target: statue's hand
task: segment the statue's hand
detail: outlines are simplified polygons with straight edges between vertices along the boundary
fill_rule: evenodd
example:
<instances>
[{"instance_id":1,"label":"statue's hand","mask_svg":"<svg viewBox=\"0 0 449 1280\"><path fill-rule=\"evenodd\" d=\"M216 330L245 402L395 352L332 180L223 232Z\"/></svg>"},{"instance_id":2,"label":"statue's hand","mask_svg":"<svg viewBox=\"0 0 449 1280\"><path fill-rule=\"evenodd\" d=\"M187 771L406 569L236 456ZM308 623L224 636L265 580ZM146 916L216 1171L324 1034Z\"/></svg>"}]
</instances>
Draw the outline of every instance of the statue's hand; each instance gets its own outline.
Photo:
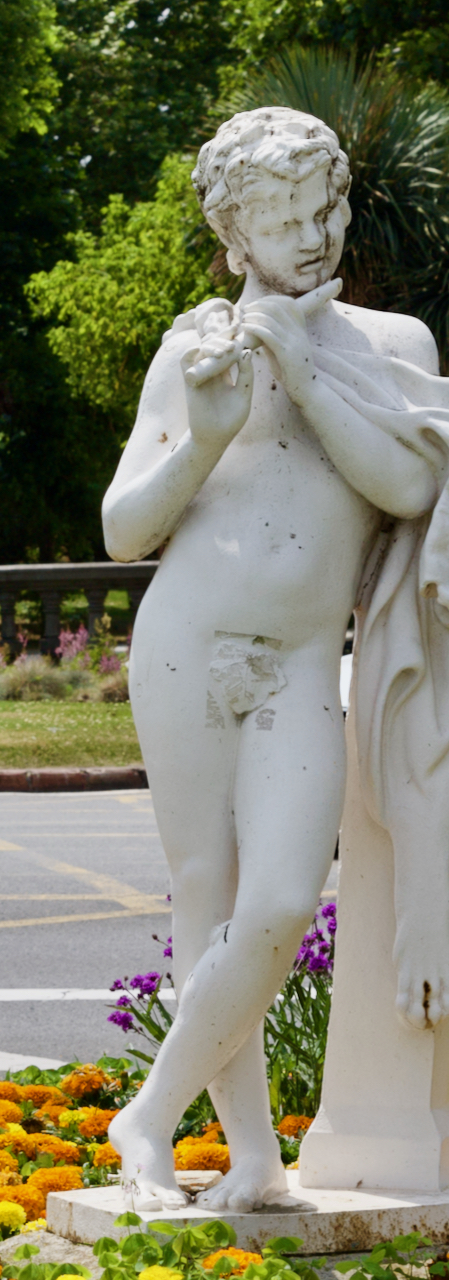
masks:
<instances>
[{"instance_id":1,"label":"statue's hand","mask_svg":"<svg viewBox=\"0 0 449 1280\"><path fill-rule=\"evenodd\" d=\"M312 348L307 333L306 320L332 298L336 297L343 285L339 277L296 299L283 295L273 295L261 298L245 307L241 321L245 334L252 339L258 339L264 344L273 374L281 381L290 398L299 405L312 388L315 372Z\"/></svg>"},{"instance_id":2,"label":"statue's hand","mask_svg":"<svg viewBox=\"0 0 449 1280\"><path fill-rule=\"evenodd\" d=\"M208 448L212 444L219 445L223 451L245 424L250 411L253 385L253 373L251 351L239 349L234 363L239 367L235 382L229 370L221 372L198 385L192 385L185 375L199 359L209 356L218 360L225 348L232 354L233 343L215 340L203 345L199 348L191 349L185 353L181 361L184 377L191 436L200 447Z\"/></svg>"}]
</instances>

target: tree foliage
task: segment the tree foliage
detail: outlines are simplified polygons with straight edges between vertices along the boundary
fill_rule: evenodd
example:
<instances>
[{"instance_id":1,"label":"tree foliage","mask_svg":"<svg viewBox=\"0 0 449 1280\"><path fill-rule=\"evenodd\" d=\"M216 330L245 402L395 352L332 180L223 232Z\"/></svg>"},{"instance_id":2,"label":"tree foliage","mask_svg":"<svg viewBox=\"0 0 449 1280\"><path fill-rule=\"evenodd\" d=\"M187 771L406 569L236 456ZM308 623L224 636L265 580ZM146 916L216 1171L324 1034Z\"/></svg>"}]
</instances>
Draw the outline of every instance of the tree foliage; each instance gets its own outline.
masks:
<instances>
[{"instance_id":1,"label":"tree foliage","mask_svg":"<svg viewBox=\"0 0 449 1280\"><path fill-rule=\"evenodd\" d=\"M2 89L0 103L0 155L4 155L18 131L33 129L42 134L47 130L47 118L53 107L58 85L57 75L52 58L56 53L57 43L56 15L53 0L0 0L0 60Z\"/></svg>"},{"instance_id":2,"label":"tree foliage","mask_svg":"<svg viewBox=\"0 0 449 1280\"><path fill-rule=\"evenodd\" d=\"M219 0L170 0L169 7L164 0L118 0L112 8L109 0L57 0L61 37L56 63L61 81L61 93L56 116L61 147L76 154L84 170L83 201L90 215L105 204L110 194L122 194L126 200L148 200L154 192L155 180L166 153L200 144L207 109L218 94L219 69L230 53L226 15Z\"/></svg>"},{"instance_id":3,"label":"tree foliage","mask_svg":"<svg viewBox=\"0 0 449 1280\"><path fill-rule=\"evenodd\" d=\"M165 159L154 202L138 203L131 210L120 195L111 197L98 236L81 230L71 238L76 260L60 260L49 273L34 274L27 289L35 315L58 320L48 331L49 348L64 362L70 391L109 412L123 427L129 425L136 408L145 370L177 313L215 294L208 268L216 238L204 227L190 178L192 159L172 156Z\"/></svg>"}]
</instances>

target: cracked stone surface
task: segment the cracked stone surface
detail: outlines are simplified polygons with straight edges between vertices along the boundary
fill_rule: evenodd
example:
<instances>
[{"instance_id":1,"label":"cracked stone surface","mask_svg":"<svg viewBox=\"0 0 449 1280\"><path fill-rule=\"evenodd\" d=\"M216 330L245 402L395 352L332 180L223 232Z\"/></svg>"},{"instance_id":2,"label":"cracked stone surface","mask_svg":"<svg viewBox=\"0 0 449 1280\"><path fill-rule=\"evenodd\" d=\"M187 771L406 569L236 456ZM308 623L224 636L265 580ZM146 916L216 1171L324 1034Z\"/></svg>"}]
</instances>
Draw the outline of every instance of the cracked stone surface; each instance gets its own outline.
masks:
<instances>
[{"instance_id":1,"label":"cracked stone surface","mask_svg":"<svg viewBox=\"0 0 449 1280\"><path fill-rule=\"evenodd\" d=\"M3 1266L12 1262L15 1250L21 1245L25 1243L38 1247L40 1251L39 1255L35 1255L33 1260L39 1263L64 1263L83 1266L89 1269L93 1280L97 1280L102 1272L91 1246L74 1243L45 1230L41 1229L12 1237L7 1240L0 1242L0 1262ZM15 1261L18 1270L28 1263L27 1258Z\"/></svg>"}]
</instances>

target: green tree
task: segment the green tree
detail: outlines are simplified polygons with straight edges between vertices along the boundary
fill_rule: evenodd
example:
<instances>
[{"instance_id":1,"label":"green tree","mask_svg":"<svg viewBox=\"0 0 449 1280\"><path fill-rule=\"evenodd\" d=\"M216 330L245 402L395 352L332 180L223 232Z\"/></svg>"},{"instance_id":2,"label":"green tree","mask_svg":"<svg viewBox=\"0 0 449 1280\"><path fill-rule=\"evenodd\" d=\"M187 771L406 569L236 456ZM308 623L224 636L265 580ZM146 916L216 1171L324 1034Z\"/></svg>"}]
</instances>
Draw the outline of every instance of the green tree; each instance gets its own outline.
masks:
<instances>
[{"instance_id":1,"label":"green tree","mask_svg":"<svg viewBox=\"0 0 449 1280\"><path fill-rule=\"evenodd\" d=\"M0 102L0 155L4 155L18 131L33 129L42 134L47 130L47 118L52 110L58 86L57 76L52 59L58 46L55 6L52 0L0 0L0 65L2 90Z\"/></svg>"},{"instance_id":2,"label":"green tree","mask_svg":"<svg viewBox=\"0 0 449 1280\"><path fill-rule=\"evenodd\" d=\"M114 7L106 0L56 0L62 40L55 61L62 84L57 114L57 130L63 150L75 154L84 169L83 203L91 216L97 213L111 194L121 194L129 201L150 199L154 192L155 181L165 154L200 143L206 111L218 94L219 70L230 51L226 15L220 0L170 0L169 7L165 0L118 0Z\"/></svg>"},{"instance_id":3,"label":"green tree","mask_svg":"<svg viewBox=\"0 0 449 1280\"><path fill-rule=\"evenodd\" d=\"M190 180L193 158L172 156L165 160L154 201L127 206L120 195L111 198L98 236L80 230L71 238L75 261L60 260L49 273L34 274L27 290L35 316L58 321L47 330L50 348L63 362L72 396L81 396L107 413L127 432L135 412L145 371L160 343L164 330L169 328L176 314L215 294L209 267L217 240L204 225Z\"/></svg>"}]
</instances>

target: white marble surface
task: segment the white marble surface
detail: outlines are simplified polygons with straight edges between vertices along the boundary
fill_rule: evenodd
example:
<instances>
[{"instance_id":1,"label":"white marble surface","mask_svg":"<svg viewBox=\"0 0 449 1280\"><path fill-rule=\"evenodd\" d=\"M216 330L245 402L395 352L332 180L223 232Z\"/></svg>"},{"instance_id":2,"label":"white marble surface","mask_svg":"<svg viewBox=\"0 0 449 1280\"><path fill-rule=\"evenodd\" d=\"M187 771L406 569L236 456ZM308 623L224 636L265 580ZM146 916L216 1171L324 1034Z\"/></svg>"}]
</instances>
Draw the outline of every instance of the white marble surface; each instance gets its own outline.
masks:
<instances>
[{"instance_id":1,"label":"white marble surface","mask_svg":"<svg viewBox=\"0 0 449 1280\"><path fill-rule=\"evenodd\" d=\"M238 1246L259 1249L274 1235L294 1235L303 1239L302 1254L318 1254L370 1248L377 1242L414 1230L430 1234L435 1242L449 1240L449 1196L363 1190L344 1191L306 1190L301 1188L300 1193L310 1206L310 1212L265 1212L213 1214L193 1205L184 1210L170 1212L163 1210L156 1214L142 1213L143 1221L172 1221L178 1225L189 1222L197 1224L219 1216L236 1229ZM50 1231L75 1241L93 1243L103 1234L118 1238L124 1230L114 1226L114 1220L123 1210L123 1198L118 1187L51 1193L47 1200L47 1220ZM288 1175L291 1192L298 1194L297 1175L292 1171Z\"/></svg>"},{"instance_id":2,"label":"white marble surface","mask_svg":"<svg viewBox=\"0 0 449 1280\"><path fill-rule=\"evenodd\" d=\"M142 1203L182 1208L173 1173L171 1135L187 1105L207 1085L230 1144L232 1168L221 1185L204 1194L201 1207L225 1213L254 1208L286 1193L285 1175L272 1129L263 1055L262 1018L285 978L330 870L343 808L346 777L339 681L342 644L349 616L362 601L366 620L360 649L358 733L363 787L374 823L391 831L395 856L396 971L389 960L388 1017L394 1019L395 994L402 1018L424 1038L407 1060L421 1100L428 1096L431 1035L449 1010L449 871L447 850L445 710L449 724L449 645L446 638L449 592L449 383L439 377L435 342L420 320L341 303L337 271L349 219L349 164L334 133L321 121L290 109L269 107L235 116L201 150L193 177L204 213L227 247L230 269L247 277L239 303L214 298L175 320L147 375L136 422L103 507L106 547L112 558L128 561L148 555L168 539L160 568L138 611L130 660L130 696L159 826L172 873L178 1016L138 1097L112 1122L111 1139L123 1157L124 1176L140 1186ZM420 1181L420 1133L409 1110L408 1139L415 1142L413 1159L397 1158L394 1175L374 1137L384 1122L373 1091L370 1179L377 1186ZM369 1013L356 1024L355 1058L362 1026L376 1021L379 999L365 965L363 991ZM307 1178L330 1186L343 1175L328 1166L325 1141ZM380 1052L393 1062L396 1041L368 1039L374 1053L366 1079L374 1083ZM344 1040L339 1036L339 1071L345 1073ZM356 1124L356 1083L347 1124ZM430 875L424 858L431 823Z\"/></svg>"}]
</instances>

